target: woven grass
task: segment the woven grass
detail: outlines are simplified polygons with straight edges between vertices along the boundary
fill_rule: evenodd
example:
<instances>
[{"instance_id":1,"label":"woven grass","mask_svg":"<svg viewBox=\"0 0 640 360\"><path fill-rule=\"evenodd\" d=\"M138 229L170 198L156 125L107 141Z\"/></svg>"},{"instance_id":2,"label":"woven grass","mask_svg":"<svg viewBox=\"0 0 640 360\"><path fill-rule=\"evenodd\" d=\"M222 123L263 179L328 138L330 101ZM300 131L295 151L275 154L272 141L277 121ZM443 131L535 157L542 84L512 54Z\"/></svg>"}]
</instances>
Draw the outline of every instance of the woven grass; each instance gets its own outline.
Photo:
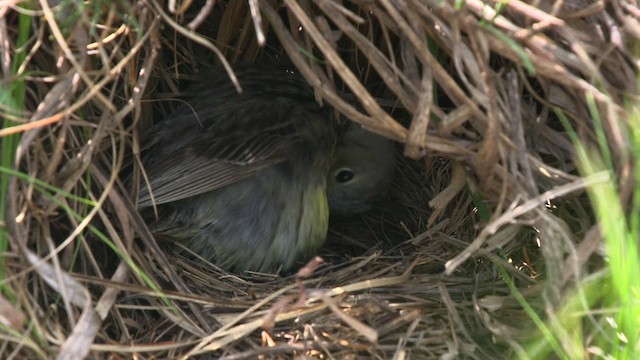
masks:
<instances>
[{"instance_id":1,"label":"woven grass","mask_svg":"<svg viewBox=\"0 0 640 360\"><path fill-rule=\"evenodd\" d=\"M622 205L633 200L635 155L628 144L628 125L633 119L627 103L637 101L638 47L640 12L633 1L565 2L391 0L342 2L331 0L164 2L150 1L32 3L13 1L0 3L0 51L4 84L2 116L4 226L7 236L0 304L0 358L182 358L207 353L214 358L373 358L388 359L525 357L540 335L531 318L535 314L554 328L554 317L574 294L576 284L603 269L602 239L584 188L603 181L603 175L579 176L575 149L562 118L586 145L604 138L612 157ZM181 81L211 68L238 63L266 63L297 70L315 90L319 100L334 107L341 117L397 141L398 169L390 196L364 217L332 220L328 243L320 254L326 262L303 279L293 274L229 274L192 254L156 245L117 182L127 152L137 148L139 134L175 105ZM588 330L575 341L584 345L577 350L561 338L554 355L571 357L592 345Z\"/></svg>"}]
</instances>

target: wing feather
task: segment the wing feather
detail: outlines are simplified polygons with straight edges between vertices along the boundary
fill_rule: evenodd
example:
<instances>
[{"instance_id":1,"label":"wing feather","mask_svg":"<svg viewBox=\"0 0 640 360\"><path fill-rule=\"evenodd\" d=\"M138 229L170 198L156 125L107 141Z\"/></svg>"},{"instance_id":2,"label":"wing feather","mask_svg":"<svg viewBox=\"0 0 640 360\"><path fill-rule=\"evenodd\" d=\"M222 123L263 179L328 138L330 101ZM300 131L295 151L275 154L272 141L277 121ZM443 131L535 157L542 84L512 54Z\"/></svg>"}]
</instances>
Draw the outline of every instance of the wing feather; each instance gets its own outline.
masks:
<instances>
[{"instance_id":1,"label":"wing feather","mask_svg":"<svg viewBox=\"0 0 640 360\"><path fill-rule=\"evenodd\" d=\"M218 76L201 83L207 84L207 88L193 90L187 105L180 105L170 117L153 127L143 138L142 149L142 161L149 183L140 185L139 194L139 208L171 202L219 189L252 175L264 168L285 160L288 152L300 139L298 135L301 119L290 114L303 108L319 111L309 90L294 77L290 78L285 76L284 80L291 82L290 87L282 87L286 92L265 88L264 81L253 83L252 77L257 75L249 73L236 73L244 92L238 95L228 78Z\"/></svg>"}]
</instances>

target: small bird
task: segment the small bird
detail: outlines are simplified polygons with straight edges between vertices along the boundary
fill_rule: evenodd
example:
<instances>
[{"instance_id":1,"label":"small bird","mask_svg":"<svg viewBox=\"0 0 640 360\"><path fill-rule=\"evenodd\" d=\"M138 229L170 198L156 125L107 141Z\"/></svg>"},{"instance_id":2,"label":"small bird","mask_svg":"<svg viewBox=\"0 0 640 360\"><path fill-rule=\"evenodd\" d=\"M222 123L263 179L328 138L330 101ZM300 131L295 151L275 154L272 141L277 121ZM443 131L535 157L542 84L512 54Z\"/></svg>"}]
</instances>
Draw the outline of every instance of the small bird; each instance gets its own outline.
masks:
<instances>
[{"instance_id":1,"label":"small bird","mask_svg":"<svg viewBox=\"0 0 640 360\"><path fill-rule=\"evenodd\" d=\"M215 71L205 77L186 93L186 103L177 107L169 117L155 125L142 137L141 158L147 181L143 181L138 190L138 208L148 220L151 231L157 238L185 243L194 252L226 269L237 272L245 270L267 272L289 270L301 261L315 255L324 242L327 233L329 210L327 195L327 183L338 133L338 125L328 109L318 105L310 88L301 78L289 72L254 66L244 66L234 70L243 92L239 94L224 70ZM352 198L345 197L334 202L340 211L363 210L367 205L357 204L357 193L351 192ZM355 174L351 179L341 176L330 181L335 190L357 178ZM346 164L339 164L341 170L359 171ZM337 158L333 163L338 164L346 158Z\"/></svg>"}]
</instances>

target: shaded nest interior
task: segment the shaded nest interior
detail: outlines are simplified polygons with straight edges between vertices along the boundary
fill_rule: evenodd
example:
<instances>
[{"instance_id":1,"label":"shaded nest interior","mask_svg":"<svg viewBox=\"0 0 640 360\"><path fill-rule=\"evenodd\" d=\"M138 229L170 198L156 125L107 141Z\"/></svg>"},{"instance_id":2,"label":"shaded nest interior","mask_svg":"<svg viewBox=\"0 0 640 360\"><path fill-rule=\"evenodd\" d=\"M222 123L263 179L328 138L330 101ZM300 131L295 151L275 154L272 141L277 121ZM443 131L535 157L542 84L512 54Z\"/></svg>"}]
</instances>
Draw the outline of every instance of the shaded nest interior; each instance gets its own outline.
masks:
<instances>
[{"instance_id":1,"label":"shaded nest interior","mask_svg":"<svg viewBox=\"0 0 640 360\"><path fill-rule=\"evenodd\" d=\"M1 358L102 357L176 358L207 353L216 358L237 359L262 355L275 358L301 356L324 358L503 358L520 352L537 333L514 293L514 288L542 318L558 309L577 281L601 267L600 239L584 188L589 180L579 176L567 123L587 145L604 136L620 170L633 158L625 138L628 113L623 104L637 95L637 65L629 46L640 34L639 11L629 2L614 0L601 7L586 1L522 3L431 1L189 1L165 4L153 1L63 2L53 8L9 2L1 5L2 56L14 66L3 65L4 91L14 102L4 104L3 150L10 147L12 168L2 168L7 180L5 226L8 236L3 285ZM300 284L294 274L230 274L186 252L152 248L136 234L142 225L129 211L118 181L124 158L143 131L174 108L183 82L211 68L253 63L268 64L298 71L337 115L396 141L397 169L390 194L365 216L332 220L326 244L319 255L326 261ZM595 117L605 131L596 133Z\"/></svg>"}]
</instances>

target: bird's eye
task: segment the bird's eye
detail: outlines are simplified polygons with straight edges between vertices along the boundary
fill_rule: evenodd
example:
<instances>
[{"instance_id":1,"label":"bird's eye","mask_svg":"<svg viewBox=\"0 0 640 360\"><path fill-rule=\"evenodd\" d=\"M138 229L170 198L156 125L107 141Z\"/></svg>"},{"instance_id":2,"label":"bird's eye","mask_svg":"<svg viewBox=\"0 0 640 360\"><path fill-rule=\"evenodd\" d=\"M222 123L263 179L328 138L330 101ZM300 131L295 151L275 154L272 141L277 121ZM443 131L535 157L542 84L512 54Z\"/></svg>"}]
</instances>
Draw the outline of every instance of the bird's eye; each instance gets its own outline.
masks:
<instances>
[{"instance_id":1,"label":"bird's eye","mask_svg":"<svg viewBox=\"0 0 640 360\"><path fill-rule=\"evenodd\" d=\"M336 173L335 178L338 183L345 183L351 180L355 177L355 175L353 171L349 169L341 169Z\"/></svg>"}]
</instances>

